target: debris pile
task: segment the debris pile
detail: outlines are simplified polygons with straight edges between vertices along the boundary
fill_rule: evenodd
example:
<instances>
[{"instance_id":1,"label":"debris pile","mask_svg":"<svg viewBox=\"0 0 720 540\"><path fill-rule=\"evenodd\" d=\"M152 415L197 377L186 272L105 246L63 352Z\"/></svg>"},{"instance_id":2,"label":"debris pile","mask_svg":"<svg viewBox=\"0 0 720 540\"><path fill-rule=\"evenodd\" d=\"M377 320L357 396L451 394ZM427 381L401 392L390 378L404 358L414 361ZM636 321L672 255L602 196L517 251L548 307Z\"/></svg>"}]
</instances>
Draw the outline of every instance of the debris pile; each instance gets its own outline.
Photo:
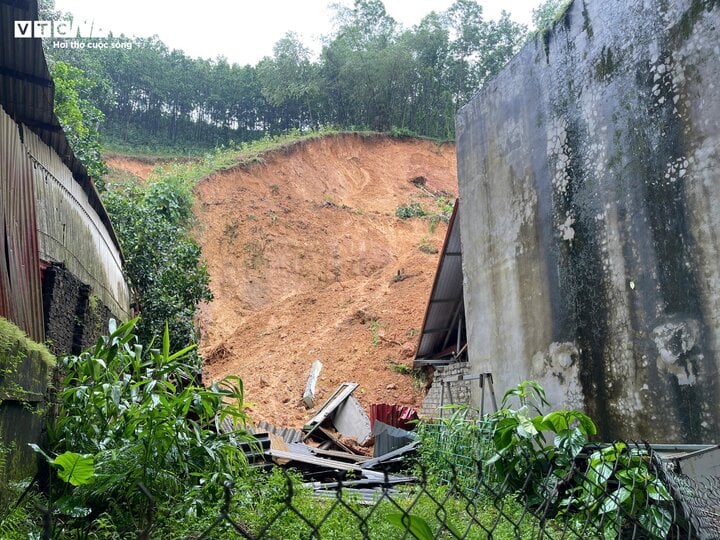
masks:
<instances>
[{"instance_id":1,"label":"debris pile","mask_svg":"<svg viewBox=\"0 0 720 540\"><path fill-rule=\"evenodd\" d=\"M394 404L372 404L370 417L352 394L358 387L357 383L344 382L340 385L300 430L274 426L263 421L258 424L256 436L270 441L269 448L263 444L263 452L267 461L282 466L293 467L301 472L308 486L313 488L316 495L323 497L332 496L341 486L345 490L352 490L361 500L371 502L383 485L413 483L416 478L390 473L399 469L405 456L413 452L418 443L412 430L418 417L414 409Z\"/></svg>"}]
</instances>

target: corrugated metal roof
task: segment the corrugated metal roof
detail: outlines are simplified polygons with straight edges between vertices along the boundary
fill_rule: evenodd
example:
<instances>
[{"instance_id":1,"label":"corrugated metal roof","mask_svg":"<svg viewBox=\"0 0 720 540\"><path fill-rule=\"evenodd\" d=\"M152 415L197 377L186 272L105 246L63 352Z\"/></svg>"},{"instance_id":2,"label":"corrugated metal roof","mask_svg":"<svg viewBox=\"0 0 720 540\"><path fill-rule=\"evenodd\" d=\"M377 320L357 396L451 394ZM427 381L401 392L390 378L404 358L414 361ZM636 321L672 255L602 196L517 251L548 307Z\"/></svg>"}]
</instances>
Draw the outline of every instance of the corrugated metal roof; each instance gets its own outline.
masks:
<instances>
[{"instance_id":1,"label":"corrugated metal roof","mask_svg":"<svg viewBox=\"0 0 720 540\"><path fill-rule=\"evenodd\" d=\"M415 360L415 365L438 363L448 363L453 360L453 353L457 353L457 338L458 320L464 321L462 258L462 250L459 221L459 200L457 200L450 220L433 287L426 311ZM461 347L464 342L464 330L461 330Z\"/></svg>"},{"instance_id":2,"label":"corrugated metal roof","mask_svg":"<svg viewBox=\"0 0 720 540\"><path fill-rule=\"evenodd\" d=\"M73 152L58 120L53 111L54 85L48 69L40 38L14 38L14 21L37 20L38 14L37 2L33 0L0 0L0 102L8 114L18 123L23 124L29 128L59 155L87 196L91 204L107 229L115 245L121 249L106 211L85 168Z\"/></svg>"}]
</instances>

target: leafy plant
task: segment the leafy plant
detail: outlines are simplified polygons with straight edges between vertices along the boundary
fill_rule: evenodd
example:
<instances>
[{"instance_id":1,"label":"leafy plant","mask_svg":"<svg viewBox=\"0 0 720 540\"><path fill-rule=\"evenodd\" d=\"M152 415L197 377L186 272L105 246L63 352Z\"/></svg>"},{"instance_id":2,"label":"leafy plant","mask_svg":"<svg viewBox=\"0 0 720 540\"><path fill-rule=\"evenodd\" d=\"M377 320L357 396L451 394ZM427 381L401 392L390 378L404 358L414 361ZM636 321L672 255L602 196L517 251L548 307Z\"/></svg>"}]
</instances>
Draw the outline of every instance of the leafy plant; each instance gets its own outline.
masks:
<instances>
[{"instance_id":1,"label":"leafy plant","mask_svg":"<svg viewBox=\"0 0 720 540\"><path fill-rule=\"evenodd\" d=\"M142 516L149 501L137 486L142 485L150 493L172 502L176 511L195 511L217 499L223 481L236 479L247 471L247 460L239 442L255 440L244 429L246 419L242 381L236 377L228 377L206 388L198 383L199 374L190 355L194 344L172 354L168 327L164 331L160 349L145 350L133 333L137 318L117 327L112 323L110 335L102 338L92 350L63 359L64 376L62 390L58 393L59 413L49 432L51 449L60 455L50 461L58 470L58 476L74 486L63 501L64 508L89 508L96 512L115 512L118 508ZM228 432L222 426L226 424L232 427Z\"/></svg>"},{"instance_id":2,"label":"leafy plant","mask_svg":"<svg viewBox=\"0 0 720 540\"><path fill-rule=\"evenodd\" d=\"M632 528L636 522L654 538L662 539L667 537L673 521L672 514L660 504L672 500L668 490L649 466L649 454L644 450L630 447L624 443L615 443L604 448L596 450L589 456L584 480L562 503L564 507L577 511L585 518L590 518L606 536L610 535L622 537L625 529Z\"/></svg>"},{"instance_id":3,"label":"leafy plant","mask_svg":"<svg viewBox=\"0 0 720 540\"><path fill-rule=\"evenodd\" d=\"M119 238L125 259L125 270L129 281L137 294L141 317L136 329L141 342L148 343L161 334L167 321L170 326L170 335L174 347L196 342L194 317L198 302L212 300L207 269L201 258L200 248L187 232L192 219L192 190L186 179L165 174L149 183L147 187L134 184L110 185L104 197L104 202Z\"/></svg>"},{"instance_id":4,"label":"leafy plant","mask_svg":"<svg viewBox=\"0 0 720 540\"><path fill-rule=\"evenodd\" d=\"M379 332L381 327L380 319L372 319L370 326L371 336L371 341L373 346L377 346L380 341L380 336Z\"/></svg>"},{"instance_id":5,"label":"leafy plant","mask_svg":"<svg viewBox=\"0 0 720 540\"><path fill-rule=\"evenodd\" d=\"M433 245L429 238L424 237L419 244L418 249L422 252L430 255L438 253L438 248Z\"/></svg>"},{"instance_id":6,"label":"leafy plant","mask_svg":"<svg viewBox=\"0 0 720 540\"><path fill-rule=\"evenodd\" d=\"M94 181L99 190L104 190L103 176L107 172L107 168L100 154L100 143L99 126L105 121L105 115L96 104L106 101L110 90L107 81L90 79L81 69L58 60L50 65L55 90L54 95L54 110L73 151L86 168L89 175ZM103 95L105 99L99 100L98 95Z\"/></svg>"},{"instance_id":7,"label":"leafy plant","mask_svg":"<svg viewBox=\"0 0 720 540\"><path fill-rule=\"evenodd\" d=\"M416 202L413 202L406 205L402 205L397 208L395 212L396 217L402 220L409 219L415 217L422 217L426 215L426 213L423 208L421 204Z\"/></svg>"},{"instance_id":8,"label":"leafy plant","mask_svg":"<svg viewBox=\"0 0 720 540\"><path fill-rule=\"evenodd\" d=\"M396 362L388 359L388 367L392 372L404 375L409 375L413 373L413 369L410 365L400 362Z\"/></svg>"},{"instance_id":9,"label":"leafy plant","mask_svg":"<svg viewBox=\"0 0 720 540\"><path fill-rule=\"evenodd\" d=\"M672 514L661 505L671 499L668 491L651 468L647 451L618 443L586 453L590 437L596 434L595 424L584 413L574 410L557 410L544 415L541 410L548 405L543 388L534 381L525 381L505 393L499 410L477 421L473 409L453 407L454 412L437 424L420 423L417 430L421 440L421 462L429 472L443 481L451 480L465 490L478 490L477 479L482 478L482 485L495 499L518 494L525 503L541 511L544 516L567 515L579 530L588 530L588 523L604 537L624 537L625 530L639 525L654 538L665 538L672 524Z\"/></svg>"}]
</instances>

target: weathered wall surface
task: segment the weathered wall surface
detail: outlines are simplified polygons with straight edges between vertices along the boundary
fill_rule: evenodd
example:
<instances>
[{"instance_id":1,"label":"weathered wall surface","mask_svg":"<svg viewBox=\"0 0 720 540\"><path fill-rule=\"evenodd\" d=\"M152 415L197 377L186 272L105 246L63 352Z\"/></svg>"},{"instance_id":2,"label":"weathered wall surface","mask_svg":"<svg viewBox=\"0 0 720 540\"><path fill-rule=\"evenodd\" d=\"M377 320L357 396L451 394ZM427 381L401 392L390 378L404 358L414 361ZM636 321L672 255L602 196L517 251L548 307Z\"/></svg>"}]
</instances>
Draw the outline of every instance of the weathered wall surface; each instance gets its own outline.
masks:
<instances>
[{"instance_id":1,"label":"weathered wall surface","mask_svg":"<svg viewBox=\"0 0 720 540\"><path fill-rule=\"evenodd\" d=\"M48 345L52 353L59 356L70 354L79 354L93 345L101 335L107 334L109 320L114 316L110 311L91 290L89 286L84 284L63 265L55 264L45 270L43 278L43 302L44 324Z\"/></svg>"},{"instance_id":2,"label":"weathered wall surface","mask_svg":"<svg viewBox=\"0 0 720 540\"><path fill-rule=\"evenodd\" d=\"M474 371L492 370L499 392L527 377L543 383L554 405L585 408L599 424L602 436L681 442L717 442L720 438L720 320L720 92L720 2L713 0L640 1L614 0L575 0L552 31L528 44L502 73L461 110L457 118L459 172L469 357Z\"/></svg>"},{"instance_id":3,"label":"weathered wall surface","mask_svg":"<svg viewBox=\"0 0 720 540\"><path fill-rule=\"evenodd\" d=\"M440 407L448 405L471 405L471 381L461 381L449 383L445 385L444 395L442 379L460 375L470 375L470 367L468 362L455 362L444 366L437 366L434 373L433 382L424 399L420 412L420 416L424 418L439 418L441 415ZM452 413L445 411L442 414L447 417ZM475 385L480 385L475 381Z\"/></svg>"},{"instance_id":4,"label":"weathered wall surface","mask_svg":"<svg viewBox=\"0 0 720 540\"><path fill-rule=\"evenodd\" d=\"M35 189L39 255L42 260L53 263L61 263L84 283L90 286L94 292L119 320L130 319L130 291L123 275L120 251L113 241L109 230L90 202L88 195L53 149L46 145L28 129L24 129L24 143L28 157L32 163Z\"/></svg>"}]
</instances>

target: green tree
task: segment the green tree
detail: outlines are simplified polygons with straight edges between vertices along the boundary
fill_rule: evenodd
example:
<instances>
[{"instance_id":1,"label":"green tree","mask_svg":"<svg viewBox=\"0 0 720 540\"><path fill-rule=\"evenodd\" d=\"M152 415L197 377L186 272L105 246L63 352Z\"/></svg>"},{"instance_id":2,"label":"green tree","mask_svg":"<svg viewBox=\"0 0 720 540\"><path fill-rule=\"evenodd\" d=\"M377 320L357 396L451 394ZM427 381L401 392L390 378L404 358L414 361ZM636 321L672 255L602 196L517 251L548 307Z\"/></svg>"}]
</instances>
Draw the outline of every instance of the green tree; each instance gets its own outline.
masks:
<instances>
[{"instance_id":1,"label":"green tree","mask_svg":"<svg viewBox=\"0 0 720 540\"><path fill-rule=\"evenodd\" d=\"M165 324L169 325L171 339L174 347L197 342L194 320L197 304L212 299L206 266L201 260L201 249L189 236L187 230L192 214L192 192L187 182L171 172L150 184L147 188L133 184L115 186L104 195L104 202L119 237L125 259L125 271L131 285L137 293L141 317L137 327L138 336L145 343L162 334Z\"/></svg>"},{"instance_id":2,"label":"green tree","mask_svg":"<svg viewBox=\"0 0 720 540\"><path fill-rule=\"evenodd\" d=\"M272 58L266 57L257 64L256 71L263 98L271 105L281 110L281 119L282 129L286 130L292 127L300 129L316 125L316 119L318 118L317 103L319 88L317 80L317 66L310 61L310 52L300 41L296 34L289 33L276 43L273 50L274 54Z\"/></svg>"},{"instance_id":3,"label":"green tree","mask_svg":"<svg viewBox=\"0 0 720 540\"><path fill-rule=\"evenodd\" d=\"M89 96L95 96L96 101L99 94L96 87L99 83L85 76L83 71L64 62L58 61L51 65L51 72L55 86L54 103L54 109L62 127L75 154L85 166L90 176L100 190L104 189L103 175L108 171L100 153L100 144L99 129L105 118L101 110L93 104Z\"/></svg>"}]
</instances>

